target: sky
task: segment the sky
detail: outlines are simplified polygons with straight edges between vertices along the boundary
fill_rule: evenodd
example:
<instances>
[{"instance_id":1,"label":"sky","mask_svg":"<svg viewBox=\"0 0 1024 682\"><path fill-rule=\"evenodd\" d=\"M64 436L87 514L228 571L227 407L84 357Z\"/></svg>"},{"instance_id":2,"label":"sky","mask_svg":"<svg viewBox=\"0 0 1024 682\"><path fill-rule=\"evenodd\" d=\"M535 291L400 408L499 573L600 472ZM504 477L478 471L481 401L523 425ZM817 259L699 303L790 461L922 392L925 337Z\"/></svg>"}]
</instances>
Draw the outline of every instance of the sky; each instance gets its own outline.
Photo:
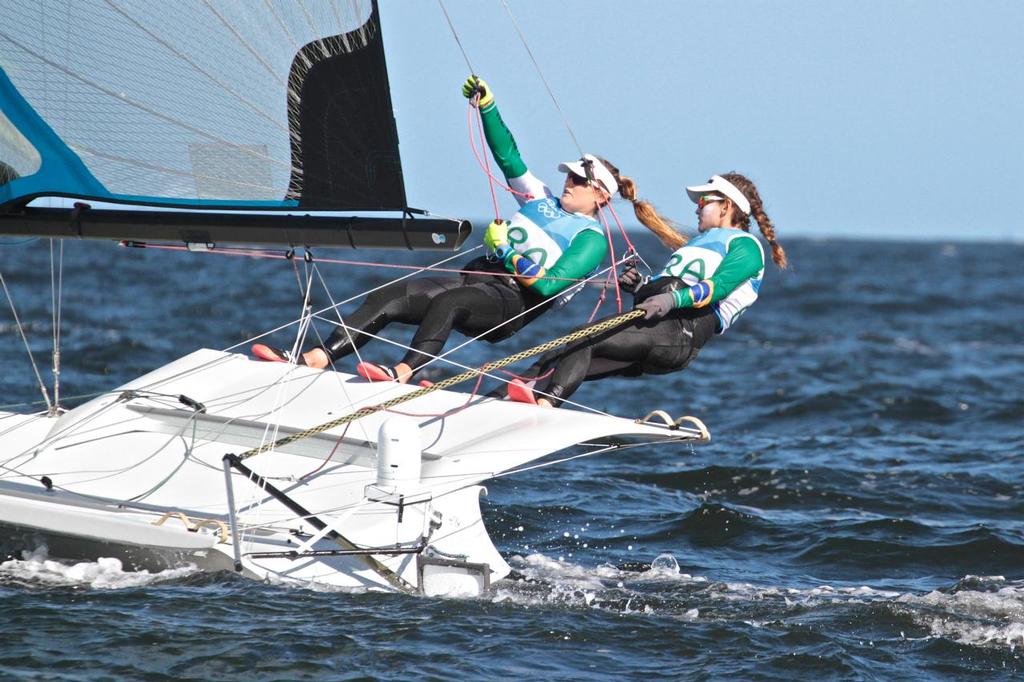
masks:
<instances>
[{"instance_id":1,"label":"sky","mask_svg":"<svg viewBox=\"0 0 1024 682\"><path fill-rule=\"evenodd\" d=\"M1016 205L1024 193L1024 2L1017 0L700 1L686 0L506 0L540 68L534 65L501 0L443 0L474 71L487 81L531 171L554 187L562 185L557 163L580 156L570 128L584 151L604 156L637 182L641 195L683 226L693 228L696 218L682 186L704 182L713 174L736 170L755 180L779 236L1024 241L1024 218ZM469 69L437 0L381 0L381 15L409 204L444 215L481 219L493 213L487 181L470 151L466 101L459 92ZM507 194L499 199L503 215L514 212L514 199ZM618 215L633 218L627 204L619 201Z\"/></svg>"}]
</instances>

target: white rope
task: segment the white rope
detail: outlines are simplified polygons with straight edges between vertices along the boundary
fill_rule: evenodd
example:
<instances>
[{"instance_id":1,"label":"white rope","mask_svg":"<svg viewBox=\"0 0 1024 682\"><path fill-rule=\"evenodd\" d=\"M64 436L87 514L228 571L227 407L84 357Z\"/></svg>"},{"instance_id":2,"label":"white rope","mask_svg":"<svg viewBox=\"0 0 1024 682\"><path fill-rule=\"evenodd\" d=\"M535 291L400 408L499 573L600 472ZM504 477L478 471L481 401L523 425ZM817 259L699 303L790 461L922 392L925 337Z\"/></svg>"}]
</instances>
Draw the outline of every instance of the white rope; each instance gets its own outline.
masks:
<instances>
[{"instance_id":1,"label":"white rope","mask_svg":"<svg viewBox=\"0 0 1024 682\"><path fill-rule=\"evenodd\" d=\"M511 318L500 324L495 326L479 335L475 336L443 353L423 365L418 369L421 369L433 363L435 360L444 359L449 355L471 343L478 340L499 329L509 322L524 316L545 305L552 304L557 300L557 297L552 297L542 301L534 306ZM572 285L566 291L574 287L579 288L583 287L592 280L614 269L624 261L620 260L580 281L579 283Z\"/></svg>"},{"instance_id":2,"label":"white rope","mask_svg":"<svg viewBox=\"0 0 1024 682\"><path fill-rule=\"evenodd\" d=\"M378 286L354 295L312 313L314 317L319 317L324 313L334 310L338 310L343 305L382 289L392 284L428 271L468 254L477 249L483 248L482 244L471 248L464 252L454 254L442 260L412 271L398 278L386 282ZM223 352L230 352L242 346L288 328L295 324L301 323L302 318L296 319L257 335L246 339L238 343L222 349Z\"/></svg>"},{"instance_id":3,"label":"white rope","mask_svg":"<svg viewBox=\"0 0 1024 682\"><path fill-rule=\"evenodd\" d=\"M30 362L35 375L44 400L46 403L48 411L53 411L53 405L34 358L22 324L19 318L12 298L6 283L0 271L0 284L3 288L8 301L19 333L23 341Z\"/></svg>"},{"instance_id":4,"label":"white rope","mask_svg":"<svg viewBox=\"0 0 1024 682\"><path fill-rule=\"evenodd\" d=\"M470 338L461 344L440 355L434 355L415 349L408 345L362 330L351 328L344 324L338 325L350 332L354 332L405 350L414 350L432 359L416 370L419 371L436 361L440 361L465 371L477 368L451 360L446 356L498 329L506 323L528 314L541 306L551 303L553 299L547 299L502 323L474 337ZM615 416L593 407L567 399L562 399L562 403L604 416ZM600 276L620 265L620 261L597 272L573 286L581 287L591 280ZM510 383L509 379L490 373L483 373L482 375L506 384ZM334 322L318 316L317 318L335 325ZM381 395L387 390L387 386L382 387Z\"/></svg>"}]
</instances>

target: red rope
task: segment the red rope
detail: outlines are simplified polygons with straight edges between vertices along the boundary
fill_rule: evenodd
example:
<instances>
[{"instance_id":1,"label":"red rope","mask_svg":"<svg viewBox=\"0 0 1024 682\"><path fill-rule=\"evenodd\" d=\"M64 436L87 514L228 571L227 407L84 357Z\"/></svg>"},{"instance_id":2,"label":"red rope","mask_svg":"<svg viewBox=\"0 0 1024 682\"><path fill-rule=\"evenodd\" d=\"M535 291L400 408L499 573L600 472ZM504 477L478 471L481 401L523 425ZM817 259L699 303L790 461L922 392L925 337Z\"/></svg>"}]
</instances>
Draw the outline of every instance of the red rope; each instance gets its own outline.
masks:
<instances>
[{"instance_id":1,"label":"red rope","mask_svg":"<svg viewBox=\"0 0 1024 682\"><path fill-rule=\"evenodd\" d=\"M338 438L334 446L326 459L315 469L304 475L299 477L299 480L304 479L320 471L333 457L339 446L343 440L352 422L349 422L345 427L342 433Z\"/></svg>"},{"instance_id":2,"label":"red rope","mask_svg":"<svg viewBox=\"0 0 1024 682\"><path fill-rule=\"evenodd\" d=\"M614 209L614 208L609 201L608 207L626 243L629 250L635 253L638 252L628 235Z\"/></svg>"},{"instance_id":3,"label":"red rope","mask_svg":"<svg viewBox=\"0 0 1024 682\"><path fill-rule=\"evenodd\" d=\"M532 201L535 197L528 193L519 192L503 182L490 172L489 164L485 160L487 153L486 144L482 126L482 115L477 108L478 115L477 119L480 130L480 151L476 146L476 140L473 133L473 118L472 114L474 107L470 104L469 119L469 137L470 145L478 164L488 178L489 184L493 198L494 192L494 187L497 186L514 195L522 197L526 201ZM495 213L497 213L496 198L495 200Z\"/></svg>"},{"instance_id":4,"label":"red rope","mask_svg":"<svg viewBox=\"0 0 1024 682\"><path fill-rule=\"evenodd\" d=\"M611 260L613 264L617 262L614 246L614 241L609 224L603 210L603 208L599 203L598 208L598 213L601 219L609 245ZM622 305L621 294L616 274L613 267L609 272L609 277L614 277L614 283L618 313L622 313ZM610 207L611 201L609 199L608 206ZM601 301L603 303L603 296Z\"/></svg>"},{"instance_id":5,"label":"red rope","mask_svg":"<svg viewBox=\"0 0 1024 682\"><path fill-rule=\"evenodd\" d=\"M601 293L588 319L587 325L592 323L596 317L599 310L605 301L609 284L609 279L616 274L614 270L610 270L608 275L606 277L604 285L602 287Z\"/></svg>"},{"instance_id":6,"label":"red rope","mask_svg":"<svg viewBox=\"0 0 1024 682\"><path fill-rule=\"evenodd\" d=\"M496 221L501 219L493 177L489 168L489 162L485 152L483 158L477 153L476 144L473 135L473 109L477 109L478 112L477 121L481 138L481 143L483 144L482 114L479 114L479 107L474 107L471 101L469 108L469 133L470 145L478 161L488 177L488 187L491 195L495 218ZM477 95L475 100L479 101L479 95Z\"/></svg>"}]
</instances>

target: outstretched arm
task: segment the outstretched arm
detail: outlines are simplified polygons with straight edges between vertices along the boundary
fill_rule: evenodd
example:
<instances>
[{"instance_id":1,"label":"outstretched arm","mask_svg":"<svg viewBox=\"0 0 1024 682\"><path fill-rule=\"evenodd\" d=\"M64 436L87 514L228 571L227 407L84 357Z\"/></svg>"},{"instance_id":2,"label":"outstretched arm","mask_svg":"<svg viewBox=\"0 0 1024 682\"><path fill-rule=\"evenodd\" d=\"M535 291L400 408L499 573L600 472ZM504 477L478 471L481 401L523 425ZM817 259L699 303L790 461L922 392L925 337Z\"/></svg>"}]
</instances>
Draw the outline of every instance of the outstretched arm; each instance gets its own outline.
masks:
<instances>
[{"instance_id":1,"label":"outstretched arm","mask_svg":"<svg viewBox=\"0 0 1024 682\"><path fill-rule=\"evenodd\" d=\"M515 139L499 113L489 86L481 79L471 76L463 86L463 94L468 97L480 94L479 106L485 138L493 156L502 173L512 188L517 192L530 196L528 198L517 195L517 199L521 205L532 199L551 195L547 187L528 170L520 155Z\"/></svg>"}]
</instances>

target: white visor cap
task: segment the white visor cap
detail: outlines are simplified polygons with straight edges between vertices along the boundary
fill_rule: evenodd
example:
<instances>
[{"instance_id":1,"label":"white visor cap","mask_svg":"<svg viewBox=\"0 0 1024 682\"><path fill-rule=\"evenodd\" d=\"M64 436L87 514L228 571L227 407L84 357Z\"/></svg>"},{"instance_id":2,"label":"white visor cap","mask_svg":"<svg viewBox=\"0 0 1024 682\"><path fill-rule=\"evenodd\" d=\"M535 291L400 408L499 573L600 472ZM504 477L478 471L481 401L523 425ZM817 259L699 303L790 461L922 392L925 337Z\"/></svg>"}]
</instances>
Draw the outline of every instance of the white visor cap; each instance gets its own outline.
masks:
<instances>
[{"instance_id":1,"label":"white visor cap","mask_svg":"<svg viewBox=\"0 0 1024 682\"><path fill-rule=\"evenodd\" d=\"M593 179L601 183L603 189L608 192L610 196L614 196L618 190L618 184L612 174L604 164L596 156L589 154L584 154L583 158L579 160L561 163L558 167L559 172L572 173L578 177L585 178L589 177L584 167L584 159L591 162L591 171Z\"/></svg>"},{"instance_id":2,"label":"white visor cap","mask_svg":"<svg viewBox=\"0 0 1024 682\"><path fill-rule=\"evenodd\" d=\"M691 200L696 203L700 196L712 192L716 192L728 197L742 211L744 215L749 215L751 208L749 201L737 187L721 176L715 175L710 178L706 184L695 186L688 186L685 188Z\"/></svg>"}]
</instances>

